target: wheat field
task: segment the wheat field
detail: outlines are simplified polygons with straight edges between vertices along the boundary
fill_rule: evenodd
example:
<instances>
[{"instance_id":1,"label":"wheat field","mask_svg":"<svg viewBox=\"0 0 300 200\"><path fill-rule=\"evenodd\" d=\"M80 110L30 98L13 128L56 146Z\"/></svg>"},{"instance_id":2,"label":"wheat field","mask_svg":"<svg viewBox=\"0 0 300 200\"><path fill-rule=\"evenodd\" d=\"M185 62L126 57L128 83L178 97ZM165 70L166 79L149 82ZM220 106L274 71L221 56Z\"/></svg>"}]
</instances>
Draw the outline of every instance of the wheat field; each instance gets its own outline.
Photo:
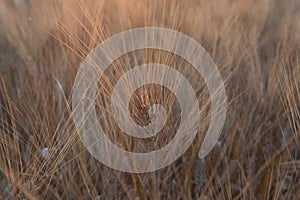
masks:
<instances>
[{"instance_id":1,"label":"wheat field","mask_svg":"<svg viewBox=\"0 0 300 200\"><path fill-rule=\"evenodd\" d=\"M300 199L300 18L300 0L294 0L178 0L114 0L63 0L0 0L0 199L185 199ZM218 67L224 81L227 98L227 113L224 127L217 143L211 152L204 158L198 158L198 152L209 123L210 111L210 99L202 77L197 75L186 61L171 53L152 49L141 50L129 53L114 61L99 81L96 102L99 123L103 126L109 139L120 147L129 151L146 152L163 147L173 138L178 126L179 113L178 103L171 91L158 85L151 85L137 89L130 101L130 110L134 121L142 126L149 123L148 104L161 103L169 109L166 127L155 137L140 140L126 135L118 126L112 117L109 105L111 93L115 83L126 71L141 63L156 62L170 66L186 76L196 93L199 101L201 123L195 141L181 157L165 168L150 173L127 173L112 169L102 164L89 153L81 141L74 122L71 99L73 86L77 72L83 60L98 44L114 34L130 29L140 27L162 27L179 31L191 37L204 47Z\"/></svg>"}]
</instances>

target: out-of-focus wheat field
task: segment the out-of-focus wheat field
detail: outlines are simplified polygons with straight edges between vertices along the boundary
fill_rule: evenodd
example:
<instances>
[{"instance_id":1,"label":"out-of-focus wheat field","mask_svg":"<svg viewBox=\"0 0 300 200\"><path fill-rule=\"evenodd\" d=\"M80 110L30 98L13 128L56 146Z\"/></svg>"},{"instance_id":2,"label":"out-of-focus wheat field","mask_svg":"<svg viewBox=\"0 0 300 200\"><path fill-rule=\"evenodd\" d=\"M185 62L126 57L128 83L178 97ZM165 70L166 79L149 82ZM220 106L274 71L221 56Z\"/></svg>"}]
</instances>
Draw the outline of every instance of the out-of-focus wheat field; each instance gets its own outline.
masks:
<instances>
[{"instance_id":1,"label":"out-of-focus wheat field","mask_svg":"<svg viewBox=\"0 0 300 200\"><path fill-rule=\"evenodd\" d=\"M84 0L0 0L0 199L300 199L300 63L300 0L182 0L178 1L166 0L122 0L118 1ZM201 109L202 123L197 138L184 155L168 167L151 173L132 174L116 171L102 164L90 155L80 140L72 118L71 97L75 77L80 64L91 50L108 37L121 31L144 26L164 27L179 31L191 37L204 47L218 66L225 84L228 107L226 120L220 139L210 154L204 159L199 159L197 155L208 123L209 98L203 80L190 70L187 63L181 68L197 91L199 98L203 103ZM109 138L125 149L150 151L152 147L161 147L173 136L172 119L158 143L148 140L139 141L125 136L112 121L106 106L111 90L111 83L104 79L99 81L109 89L99 88L101 107L103 115L98 121L105 127ZM169 65L174 65L174 55L163 52L147 52L131 54L121 58L111 66L117 77L121 76L124 70L130 68L129 58L136 57L144 62L155 61ZM139 91L133 101L135 120L142 124L147 120L142 117L145 94L154 94L155 87L148 91ZM174 117L178 114L175 109L170 118Z\"/></svg>"}]
</instances>

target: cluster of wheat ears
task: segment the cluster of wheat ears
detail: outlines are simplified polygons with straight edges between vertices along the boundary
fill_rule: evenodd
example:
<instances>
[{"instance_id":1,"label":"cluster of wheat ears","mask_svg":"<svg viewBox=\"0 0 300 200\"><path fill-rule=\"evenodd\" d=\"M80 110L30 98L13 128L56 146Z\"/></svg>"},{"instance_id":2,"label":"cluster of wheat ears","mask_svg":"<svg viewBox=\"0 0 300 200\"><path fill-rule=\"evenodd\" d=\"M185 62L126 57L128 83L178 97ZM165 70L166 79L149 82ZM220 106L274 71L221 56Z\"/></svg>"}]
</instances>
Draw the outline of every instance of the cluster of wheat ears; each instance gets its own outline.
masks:
<instances>
[{"instance_id":1,"label":"cluster of wheat ears","mask_svg":"<svg viewBox=\"0 0 300 200\"><path fill-rule=\"evenodd\" d=\"M32 0L1 0L0 5L0 193L0 199L195 199L300 199L300 139L300 0L295 0L240 0L236 1L230 0L183 0L179 1L165 0L123 0L119 1L83 0L48 1ZM168 118L164 128L153 138L139 139L129 136L120 129L111 114L110 107L110 97L115 83L125 72L139 64L154 62L171 66L185 76L194 89L199 101L201 121L197 136L190 148L174 163L160 170L148 173L125 173L109 168L91 156L81 141L73 120L71 103L72 89L77 70L89 52L109 36L124 30L145 26L168 28L182 32L194 39L205 48L215 62L224 80L228 103L226 121L220 138L217 144L207 157L199 159L197 155L209 123L210 113L210 99L205 83L200 75L195 72L188 62L169 52L148 49L131 52L114 61L99 81L96 102L96 107L99 120L109 138L118 146L128 151L147 152L163 147L175 136L180 119L180 108L176 99L170 90L159 85L152 84L139 88L131 98L129 109L135 122L141 126L147 125L149 121L148 108L152 103L161 103L167 108Z\"/></svg>"}]
</instances>

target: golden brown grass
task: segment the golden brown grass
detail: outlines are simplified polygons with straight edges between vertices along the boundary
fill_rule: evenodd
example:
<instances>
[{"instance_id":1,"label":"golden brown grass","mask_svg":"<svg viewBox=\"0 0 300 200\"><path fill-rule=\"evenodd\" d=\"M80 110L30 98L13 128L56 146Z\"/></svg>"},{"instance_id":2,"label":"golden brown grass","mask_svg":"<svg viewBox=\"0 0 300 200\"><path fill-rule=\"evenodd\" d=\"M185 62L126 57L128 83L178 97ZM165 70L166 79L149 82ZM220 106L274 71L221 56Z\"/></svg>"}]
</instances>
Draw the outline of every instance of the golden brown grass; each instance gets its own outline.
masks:
<instances>
[{"instance_id":1,"label":"golden brown grass","mask_svg":"<svg viewBox=\"0 0 300 200\"><path fill-rule=\"evenodd\" d=\"M0 189L3 198L56 199L253 199L299 199L300 146L299 139L300 115L300 62L299 58L300 46L300 2L296 0L236 1L226 0L196 1L192 0L182 1L140 1L136 0L108 1L76 0L56 1L16 1L2 0L0 4L0 95L0 170L4 176ZM92 157L82 144L73 122L70 100L75 76L80 64L88 53L98 44L109 36L120 31L143 26L154 26L171 28L183 32L198 41L210 54L218 66L225 83L228 100L228 112L224 129L218 144L204 160L200 160L197 155L208 121L209 100L205 86L201 78L193 72L190 66L182 60L176 65L178 58L172 54L160 51L148 50L131 53L116 60L105 74L110 77L113 73L117 78L134 65L154 61L172 66L183 73L194 87L202 104L201 110L202 122L197 139L184 155L173 164L156 172L141 174L133 174L123 173L106 167ZM175 109L166 128L159 136L159 143L148 140L138 141L121 132L111 118L108 104L114 81L103 77L100 81L104 87L99 87L98 108L104 117L98 120L105 128L110 139L125 149L147 151L167 143L176 129L176 120L178 116L176 101L167 90L161 89L163 93L171 96L165 104ZM133 115L138 124L146 123L147 117L141 117L148 104L161 98L157 93L158 88L153 86L136 92L131 103ZM42 151L46 146L50 153L49 158L42 158Z\"/></svg>"}]
</instances>

